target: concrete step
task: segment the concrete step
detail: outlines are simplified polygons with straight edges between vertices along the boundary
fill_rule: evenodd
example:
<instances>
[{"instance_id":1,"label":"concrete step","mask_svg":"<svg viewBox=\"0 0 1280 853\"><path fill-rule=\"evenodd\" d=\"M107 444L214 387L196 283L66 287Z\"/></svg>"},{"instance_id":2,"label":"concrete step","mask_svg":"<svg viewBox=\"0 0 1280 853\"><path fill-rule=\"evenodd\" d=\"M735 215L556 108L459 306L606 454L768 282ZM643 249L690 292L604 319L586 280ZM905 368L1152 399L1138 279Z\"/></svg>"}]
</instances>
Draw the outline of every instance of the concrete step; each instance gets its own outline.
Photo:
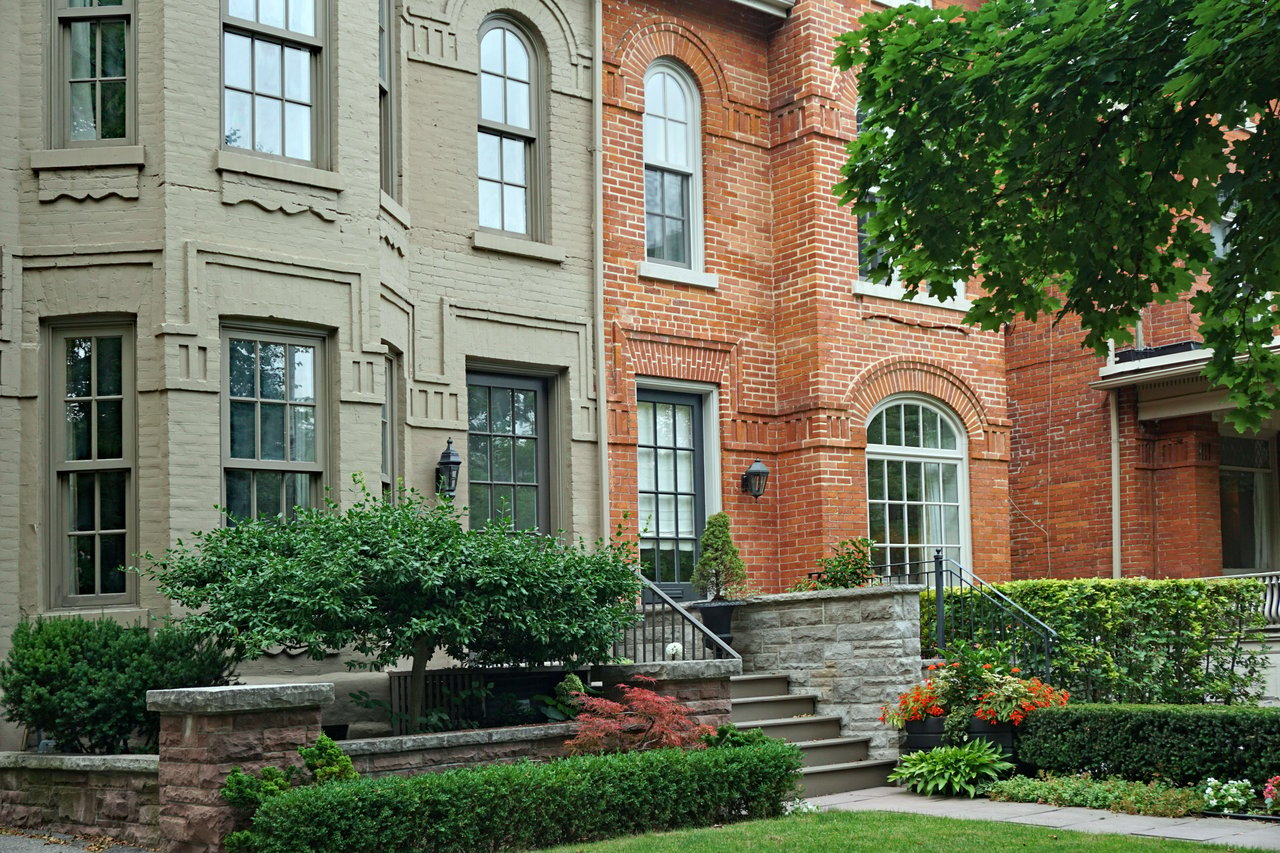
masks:
<instances>
[{"instance_id":1,"label":"concrete step","mask_svg":"<svg viewBox=\"0 0 1280 853\"><path fill-rule=\"evenodd\" d=\"M786 675L768 674L749 674L731 677L730 681L731 695L732 700L788 694L790 678Z\"/></svg>"},{"instance_id":2,"label":"concrete step","mask_svg":"<svg viewBox=\"0 0 1280 853\"><path fill-rule=\"evenodd\" d=\"M813 797L888 785L887 777L898 762L891 760L867 760L802 768L803 797Z\"/></svg>"},{"instance_id":3,"label":"concrete step","mask_svg":"<svg viewBox=\"0 0 1280 853\"><path fill-rule=\"evenodd\" d=\"M731 721L738 725L756 720L773 719L811 715L815 713L814 698L809 696L787 694L735 699L731 701Z\"/></svg>"},{"instance_id":4,"label":"concrete step","mask_svg":"<svg viewBox=\"0 0 1280 853\"><path fill-rule=\"evenodd\" d=\"M769 736L782 739L793 743L802 741L832 739L841 737L841 718L837 716L805 716L763 720L755 720L738 725L742 729L761 729Z\"/></svg>"},{"instance_id":5,"label":"concrete step","mask_svg":"<svg viewBox=\"0 0 1280 853\"><path fill-rule=\"evenodd\" d=\"M870 738L839 737L819 740L802 741L795 744L802 750L805 767L812 767L833 764L844 764L868 760Z\"/></svg>"}]
</instances>

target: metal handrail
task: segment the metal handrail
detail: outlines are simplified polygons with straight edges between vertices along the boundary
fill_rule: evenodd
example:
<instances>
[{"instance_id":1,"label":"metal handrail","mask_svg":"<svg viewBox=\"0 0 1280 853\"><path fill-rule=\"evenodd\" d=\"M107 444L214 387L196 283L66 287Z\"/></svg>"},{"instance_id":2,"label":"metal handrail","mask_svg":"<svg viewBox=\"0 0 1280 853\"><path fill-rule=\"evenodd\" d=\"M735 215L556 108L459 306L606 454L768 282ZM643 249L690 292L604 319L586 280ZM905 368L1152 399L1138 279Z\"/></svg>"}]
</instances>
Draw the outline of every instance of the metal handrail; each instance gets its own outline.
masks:
<instances>
[{"instance_id":1,"label":"metal handrail","mask_svg":"<svg viewBox=\"0 0 1280 853\"><path fill-rule=\"evenodd\" d=\"M648 578L638 575L643 584L642 594L636 606L642 618L626 630L614 647L615 657L629 659L637 663L671 660L742 659L737 652ZM680 643L680 658L671 657L667 650L674 643Z\"/></svg>"}]
</instances>

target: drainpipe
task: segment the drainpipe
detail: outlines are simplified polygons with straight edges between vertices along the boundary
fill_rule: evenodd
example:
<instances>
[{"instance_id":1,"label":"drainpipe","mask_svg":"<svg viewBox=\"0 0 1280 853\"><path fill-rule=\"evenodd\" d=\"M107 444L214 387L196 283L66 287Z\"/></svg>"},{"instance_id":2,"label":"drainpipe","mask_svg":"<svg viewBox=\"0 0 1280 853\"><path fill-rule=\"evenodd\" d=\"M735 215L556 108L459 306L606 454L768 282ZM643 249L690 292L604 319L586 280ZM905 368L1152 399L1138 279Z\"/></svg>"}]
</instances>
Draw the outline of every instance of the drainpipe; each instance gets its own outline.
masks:
<instances>
[{"instance_id":1,"label":"drainpipe","mask_svg":"<svg viewBox=\"0 0 1280 853\"><path fill-rule=\"evenodd\" d=\"M592 77L594 217L594 265L595 307L594 318L595 334L597 417L600 487L601 537L610 533L610 498L607 389L604 318L604 290L605 286L603 248L604 207L603 198L603 96L602 69L603 41L602 0L595 0L593 5Z\"/></svg>"},{"instance_id":2,"label":"drainpipe","mask_svg":"<svg viewBox=\"0 0 1280 853\"><path fill-rule=\"evenodd\" d=\"M1122 578L1121 561L1121 499L1120 476L1121 472L1120 455L1120 440L1118 402L1118 391L1112 388L1109 392L1111 484L1111 497L1112 579Z\"/></svg>"}]
</instances>

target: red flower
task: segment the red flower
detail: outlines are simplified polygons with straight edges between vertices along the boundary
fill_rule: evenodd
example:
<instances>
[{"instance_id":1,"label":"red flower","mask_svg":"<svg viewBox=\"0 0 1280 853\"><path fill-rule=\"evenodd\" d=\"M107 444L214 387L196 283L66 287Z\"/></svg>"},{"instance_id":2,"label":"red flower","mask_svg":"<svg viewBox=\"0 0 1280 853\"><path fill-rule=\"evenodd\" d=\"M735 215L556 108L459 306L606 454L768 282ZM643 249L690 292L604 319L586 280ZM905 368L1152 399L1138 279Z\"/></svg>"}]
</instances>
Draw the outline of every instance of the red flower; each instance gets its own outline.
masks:
<instances>
[{"instance_id":1,"label":"red flower","mask_svg":"<svg viewBox=\"0 0 1280 853\"><path fill-rule=\"evenodd\" d=\"M992 668L991 664L987 663L982 665L982 668L988 670Z\"/></svg>"},{"instance_id":2,"label":"red flower","mask_svg":"<svg viewBox=\"0 0 1280 853\"><path fill-rule=\"evenodd\" d=\"M1022 669L1015 667L1010 669L1011 674L1017 674L1021 673Z\"/></svg>"}]
</instances>

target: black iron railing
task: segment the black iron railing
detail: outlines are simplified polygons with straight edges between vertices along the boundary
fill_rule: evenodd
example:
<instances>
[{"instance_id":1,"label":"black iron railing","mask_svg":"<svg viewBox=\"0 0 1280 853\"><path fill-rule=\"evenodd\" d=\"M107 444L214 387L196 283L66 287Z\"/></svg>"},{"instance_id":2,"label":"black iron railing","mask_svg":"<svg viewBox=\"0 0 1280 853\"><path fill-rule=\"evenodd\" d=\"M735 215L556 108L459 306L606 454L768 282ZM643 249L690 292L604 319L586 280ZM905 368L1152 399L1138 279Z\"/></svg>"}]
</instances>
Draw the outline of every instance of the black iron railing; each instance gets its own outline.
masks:
<instances>
[{"instance_id":1,"label":"black iron railing","mask_svg":"<svg viewBox=\"0 0 1280 853\"><path fill-rule=\"evenodd\" d=\"M1048 681L1051 675L1053 651L1057 638L1057 633L991 585L948 558L938 549L932 559L873 566L881 584L919 584L927 587L921 603L922 657L946 656L946 650L957 644L1006 644L1010 652L1010 662L1028 674L1035 674ZM810 577L820 577L822 573L814 573Z\"/></svg>"},{"instance_id":2,"label":"black iron railing","mask_svg":"<svg viewBox=\"0 0 1280 853\"><path fill-rule=\"evenodd\" d=\"M614 648L614 657L638 663L672 660L701 660L731 658L740 659L740 655L667 594L642 575L643 593L637 606L641 617L633 626L627 629Z\"/></svg>"}]
</instances>

